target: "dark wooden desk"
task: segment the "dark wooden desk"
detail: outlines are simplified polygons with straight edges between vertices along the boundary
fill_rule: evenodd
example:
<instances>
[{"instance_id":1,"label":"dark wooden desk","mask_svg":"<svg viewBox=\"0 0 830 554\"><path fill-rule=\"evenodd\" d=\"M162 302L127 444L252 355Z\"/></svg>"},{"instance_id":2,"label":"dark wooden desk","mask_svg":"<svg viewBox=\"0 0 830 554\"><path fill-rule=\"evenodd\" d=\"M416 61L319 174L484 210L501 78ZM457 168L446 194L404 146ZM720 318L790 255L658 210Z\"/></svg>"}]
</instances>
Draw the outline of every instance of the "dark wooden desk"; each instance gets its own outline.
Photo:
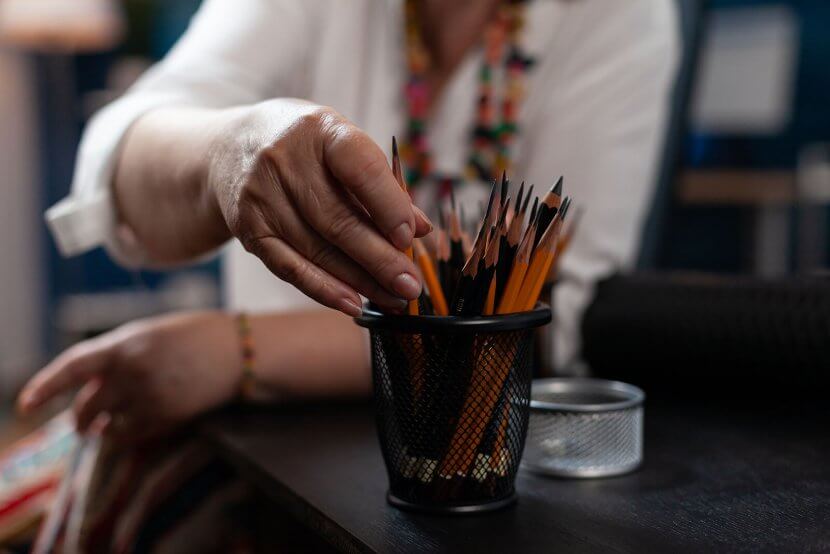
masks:
<instances>
[{"instance_id":1,"label":"dark wooden desk","mask_svg":"<svg viewBox=\"0 0 830 554\"><path fill-rule=\"evenodd\" d=\"M220 413L204 425L207 438L238 468L243 477L256 483L274 502L342 551L384 552L653 552L772 551L777 552L830 551L830 428L814 414L808 417L778 408L779 414L726 413L704 408L691 409L646 407L646 462L641 471L624 477L586 481L550 480L521 471L517 484L520 497L517 505L495 514L449 518L409 514L389 507L385 502L386 477L376 440L371 411L367 406L341 406L327 409L312 408Z\"/></svg>"}]
</instances>

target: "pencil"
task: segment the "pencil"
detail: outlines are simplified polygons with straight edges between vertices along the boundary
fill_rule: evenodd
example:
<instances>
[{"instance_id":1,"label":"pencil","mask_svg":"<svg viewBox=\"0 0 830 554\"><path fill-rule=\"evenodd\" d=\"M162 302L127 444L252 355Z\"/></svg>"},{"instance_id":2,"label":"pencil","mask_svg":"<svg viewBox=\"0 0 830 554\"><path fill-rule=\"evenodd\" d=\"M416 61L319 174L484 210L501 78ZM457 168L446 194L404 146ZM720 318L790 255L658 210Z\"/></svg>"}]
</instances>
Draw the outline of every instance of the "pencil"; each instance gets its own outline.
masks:
<instances>
[{"instance_id":1,"label":"pencil","mask_svg":"<svg viewBox=\"0 0 830 554\"><path fill-rule=\"evenodd\" d=\"M531 310L537 301L552 264L559 233L570 204L570 199L566 198L559 212L549 226L533 255L533 259L522 286L522 291L515 305L517 311L524 311Z\"/></svg>"},{"instance_id":2,"label":"pencil","mask_svg":"<svg viewBox=\"0 0 830 554\"><path fill-rule=\"evenodd\" d=\"M548 227L553 218L560 206L562 201L563 177L560 177L551 189L540 203L537 216L539 219L537 229L537 235L534 243L538 246L542 235Z\"/></svg>"},{"instance_id":3,"label":"pencil","mask_svg":"<svg viewBox=\"0 0 830 554\"><path fill-rule=\"evenodd\" d=\"M462 229L455 199L454 189L450 189L450 196L451 201L450 208L447 218L449 225L449 262L451 287L457 287L465 262L469 255L465 252L465 248Z\"/></svg>"},{"instance_id":4,"label":"pencil","mask_svg":"<svg viewBox=\"0 0 830 554\"><path fill-rule=\"evenodd\" d=\"M406 192L408 188L403 176L396 138L393 135L393 139L392 150L393 148L392 164L393 174L398 182L399 186ZM408 301L408 307L407 311L409 315L419 315L419 304L417 299ZM404 252L409 258L415 261L413 248L409 247Z\"/></svg>"},{"instance_id":5,"label":"pencil","mask_svg":"<svg viewBox=\"0 0 830 554\"><path fill-rule=\"evenodd\" d=\"M538 209L538 202L539 204L538 197L533 199L535 200L534 201L531 212L530 211L530 216L528 220L530 222L535 222L537 221ZM535 235L534 237L534 242L535 240Z\"/></svg>"},{"instance_id":6,"label":"pencil","mask_svg":"<svg viewBox=\"0 0 830 554\"><path fill-rule=\"evenodd\" d=\"M522 204L524 196L525 183L523 180L518 191L516 198L516 202L514 208L514 216L520 212L522 208L523 204ZM512 224L512 220L511 218L510 224Z\"/></svg>"},{"instance_id":7,"label":"pencil","mask_svg":"<svg viewBox=\"0 0 830 554\"><path fill-rule=\"evenodd\" d=\"M504 290L498 305L497 314L505 314L514 312L515 302L529 266L530 260L536 228L535 222L532 222L527 228L521 241Z\"/></svg>"},{"instance_id":8,"label":"pencil","mask_svg":"<svg viewBox=\"0 0 830 554\"><path fill-rule=\"evenodd\" d=\"M519 198L523 192L524 182L519 191L517 198L517 204L518 212L516 210L505 235L502 241L499 265L497 270L498 282L498 287L496 292L497 298L502 298L509 280L509 275L512 271L513 263L521 241L525 218L525 211L527 207L527 202L522 206Z\"/></svg>"},{"instance_id":9,"label":"pencil","mask_svg":"<svg viewBox=\"0 0 830 554\"><path fill-rule=\"evenodd\" d=\"M498 275L494 274L491 280L482 315L493 315L495 308L495 301L497 289L497 283Z\"/></svg>"},{"instance_id":10,"label":"pencil","mask_svg":"<svg viewBox=\"0 0 830 554\"><path fill-rule=\"evenodd\" d=\"M532 197L535 199L533 196L534 185L532 183L528 190L527 194L524 200L524 204L520 207L523 212L526 212L529 204ZM517 204L517 208L519 207Z\"/></svg>"},{"instance_id":11,"label":"pencil","mask_svg":"<svg viewBox=\"0 0 830 554\"><path fill-rule=\"evenodd\" d=\"M419 266L425 279L433 309L435 314L441 316L445 316L449 314L447 303L433 263L420 238L414 240L414 251Z\"/></svg>"},{"instance_id":12,"label":"pencil","mask_svg":"<svg viewBox=\"0 0 830 554\"><path fill-rule=\"evenodd\" d=\"M485 301L482 311L486 315L490 315L494 313L495 307L495 300L497 280L497 268L499 261L502 241L499 235L499 229L505 226L505 219L510 203L509 197L503 207L502 213L496 226L491 229L491 239L486 253L483 280L481 284L482 288L486 293L484 297ZM485 311L488 309L488 304L490 302L489 311Z\"/></svg>"},{"instance_id":13,"label":"pencil","mask_svg":"<svg viewBox=\"0 0 830 554\"><path fill-rule=\"evenodd\" d=\"M566 253L572 242L574 236L577 230L584 211L580 205L576 210L568 225L563 231L555 252L552 267L548 277L548 282L552 282L555 278L558 272L558 267L561 261L562 256Z\"/></svg>"},{"instance_id":14,"label":"pencil","mask_svg":"<svg viewBox=\"0 0 830 554\"><path fill-rule=\"evenodd\" d=\"M452 304L452 315L458 316L467 315L476 315L473 311L473 298L475 279L478 273L479 266L479 262L482 258L486 240L480 234L473 246L473 250L469 258L462 269L461 275L455 287L454 296Z\"/></svg>"}]
</instances>

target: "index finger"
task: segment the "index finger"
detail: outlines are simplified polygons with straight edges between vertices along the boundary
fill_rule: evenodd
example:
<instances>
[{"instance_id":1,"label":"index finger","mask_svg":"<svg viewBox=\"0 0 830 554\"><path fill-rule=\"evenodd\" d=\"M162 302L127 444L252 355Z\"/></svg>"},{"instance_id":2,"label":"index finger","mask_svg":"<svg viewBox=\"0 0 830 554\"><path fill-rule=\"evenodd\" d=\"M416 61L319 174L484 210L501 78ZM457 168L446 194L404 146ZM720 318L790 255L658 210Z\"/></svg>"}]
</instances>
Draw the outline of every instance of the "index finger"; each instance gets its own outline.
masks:
<instances>
[{"instance_id":1,"label":"index finger","mask_svg":"<svg viewBox=\"0 0 830 554\"><path fill-rule=\"evenodd\" d=\"M398 184L381 149L366 134L347 123L339 122L334 125L324 150L324 162L333 175L346 189L350 191L365 209L377 227L398 249L403 250L410 247L417 230L421 227L417 222L410 197Z\"/></svg>"},{"instance_id":2,"label":"index finger","mask_svg":"<svg viewBox=\"0 0 830 554\"><path fill-rule=\"evenodd\" d=\"M94 375L104 370L110 362L111 348L99 341L92 340L81 343L72 347L60 355L32 378L23 389L19 397L18 406L23 413L27 413L41 405L58 394L82 384Z\"/></svg>"}]
</instances>

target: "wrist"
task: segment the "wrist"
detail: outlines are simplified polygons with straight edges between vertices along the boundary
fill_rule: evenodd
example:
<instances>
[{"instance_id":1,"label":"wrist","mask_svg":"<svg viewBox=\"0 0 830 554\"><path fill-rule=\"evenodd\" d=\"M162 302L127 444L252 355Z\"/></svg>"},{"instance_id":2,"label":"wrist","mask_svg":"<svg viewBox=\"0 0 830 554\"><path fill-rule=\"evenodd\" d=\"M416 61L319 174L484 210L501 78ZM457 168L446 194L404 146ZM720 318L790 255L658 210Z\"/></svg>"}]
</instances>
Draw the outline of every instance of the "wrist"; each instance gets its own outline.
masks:
<instances>
[{"instance_id":1,"label":"wrist","mask_svg":"<svg viewBox=\"0 0 830 554\"><path fill-rule=\"evenodd\" d=\"M201 202L208 208L226 240L231 234L227 222L225 208L233 197L235 184L244 173L251 156L251 145L256 144L252 135L252 124L255 106L240 106L214 111L211 115L206 134L206 154L203 158L205 162L201 178Z\"/></svg>"}]
</instances>

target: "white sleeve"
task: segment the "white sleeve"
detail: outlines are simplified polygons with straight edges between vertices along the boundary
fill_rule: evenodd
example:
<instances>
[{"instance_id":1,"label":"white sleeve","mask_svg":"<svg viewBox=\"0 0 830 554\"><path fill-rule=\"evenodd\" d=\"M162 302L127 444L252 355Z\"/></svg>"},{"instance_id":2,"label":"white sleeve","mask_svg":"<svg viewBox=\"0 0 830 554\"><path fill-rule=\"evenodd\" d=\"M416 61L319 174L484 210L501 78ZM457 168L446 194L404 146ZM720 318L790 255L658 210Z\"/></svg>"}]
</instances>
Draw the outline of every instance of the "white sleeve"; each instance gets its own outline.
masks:
<instances>
[{"instance_id":1,"label":"white sleeve","mask_svg":"<svg viewBox=\"0 0 830 554\"><path fill-rule=\"evenodd\" d=\"M554 43L560 52L541 81L549 84L549 95L544 101L546 114L538 124L540 131L534 136L529 159L544 159L545 167L565 175L566 192L573 196L574 206L585 207L584 217L569 251L562 261L559 284L554 293L553 359L556 367L565 368L579 356L581 320L585 309L593 297L593 287L598 280L632 263L637 253L642 225L652 197L658 157L663 140L678 52L678 24L672 2L665 0L627 0L620 2L586 0L569 3Z\"/></svg>"},{"instance_id":2,"label":"white sleeve","mask_svg":"<svg viewBox=\"0 0 830 554\"><path fill-rule=\"evenodd\" d=\"M303 71L311 29L310 6L316 2L286 0L206 0L193 19L187 31L164 60L152 68L121 98L98 113L88 125L80 146L70 195L47 211L46 218L61 253L65 255L76 255L103 244L115 259L126 265L141 265L142 252L115 237L115 213L111 199L110 186L121 141L127 130L141 115L155 108L177 104L207 107L222 107L254 103L276 94L283 96L302 94Z\"/></svg>"}]
</instances>

